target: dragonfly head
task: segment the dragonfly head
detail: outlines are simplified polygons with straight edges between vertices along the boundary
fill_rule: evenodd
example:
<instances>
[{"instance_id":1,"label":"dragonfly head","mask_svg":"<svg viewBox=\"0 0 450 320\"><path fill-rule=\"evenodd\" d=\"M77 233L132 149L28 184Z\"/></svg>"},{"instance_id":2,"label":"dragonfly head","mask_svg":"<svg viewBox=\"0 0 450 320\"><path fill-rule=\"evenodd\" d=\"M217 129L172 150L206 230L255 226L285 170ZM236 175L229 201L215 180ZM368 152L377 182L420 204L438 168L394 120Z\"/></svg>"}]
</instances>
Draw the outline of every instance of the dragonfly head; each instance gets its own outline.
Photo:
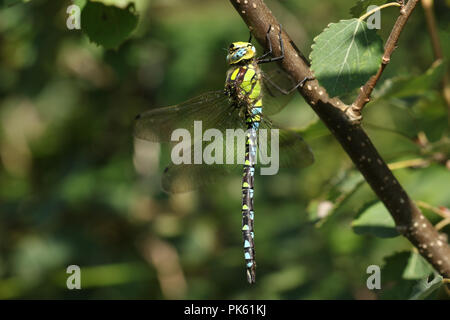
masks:
<instances>
[{"instance_id":1,"label":"dragonfly head","mask_svg":"<svg viewBox=\"0 0 450 320\"><path fill-rule=\"evenodd\" d=\"M227 60L228 64L235 64L240 62L241 61L248 60L254 58L256 54L256 50L255 48L251 43L247 42L233 42L229 47L228 51Z\"/></svg>"}]
</instances>

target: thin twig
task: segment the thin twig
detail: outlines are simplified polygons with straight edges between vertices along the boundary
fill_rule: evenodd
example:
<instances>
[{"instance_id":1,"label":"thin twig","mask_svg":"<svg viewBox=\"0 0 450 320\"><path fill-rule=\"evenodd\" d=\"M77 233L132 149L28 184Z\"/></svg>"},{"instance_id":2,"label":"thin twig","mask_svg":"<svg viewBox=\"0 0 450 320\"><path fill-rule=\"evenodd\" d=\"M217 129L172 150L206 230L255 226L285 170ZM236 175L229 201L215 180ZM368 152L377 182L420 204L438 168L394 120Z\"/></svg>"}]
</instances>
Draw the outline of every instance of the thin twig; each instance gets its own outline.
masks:
<instances>
[{"instance_id":1,"label":"thin twig","mask_svg":"<svg viewBox=\"0 0 450 320\"><path fill-rule=\"evenodd\" d=\"M450 224L450 218L447 218L440 221L440 222L435 225L436 230L441 230L446 226Z\"/></svg>"},{"instance_id":2,"label":"thin twig","mask_svg":"<svg viewBox=\"0 0 450 320\"><path fill-rule=\"evenodd\" d=\"M396 229L412 243L419 251L422 256L444 277L450 278L450 248L444 235L441 235L425 217L400 184L378 152L361 126L348 117L348 113L344 113L348 106L337 98L330 98L324 88L320 86L317 80L311 80L298 90L342 146L360 172L390 213L396 224ZM262 0L229 0L248 26L257 41L262 45L266 46L266 32L269 26L279 26L279 22L275 18ZM306 60L286 32L282 30L282 37L284 44L285 56L280 65L295 81L300 82L306 77L311 77L312 73ZM407 19L418 0L410 0L403 11L407 9L399 18L401 22L396 23L394 35L387 41L395 46L396 40ZM278 43L277 30L269 35L273 43ZM275 45L273 51L275 56L280 55L280 45Z\"/></svg>"},{"instance_id":3,"label":"thin twig","mask_svg":"<svg viewBox=\"0 0 450 320\"><path fill-rule=\"evenodd\" d=\"M395 23L386 43L384 48L385 50L383 55L381 64L376 74L369 79L366 84L362 87L358 96L351 106L351 112L357 116L361 117L361 112L364 107L370 100L371 94L382 74L385 68L389 64L392 54L397 47L397 43L401 33L404 28L409 17L413 11L416 5L419 0L409 0L407 4L403 6L400 10L400 14Z\"/></svg>"},{"instance_id":4,"label":"thin twig","mask_svg":"<svg viewBox=\"0 0 450 320\"><path fill-rule=\"evenodd\" d=\"M448 208L438 208L431 205L423 201L419 201L421 200L417 201L416 202L418 206L429 210L433 212L438 215L444 219L450 219L450 212Z\"/></svg>"},{"instance_id":5,"label":"thin twig","mask_svg":"<svg viewBox=\"0 0 450 320\"><path fill-rule=\"evenodd\" d=\"M361 21L365 19L376 12L381 10L390 6L396 6L401 7L402 5L402 4L394 2L391 2L377 7L368 12L359 18Z\"/></svg>"},{"instance_id":6,"label":"thin twig","mask_svg":"<svg viewBox=\"0 0 450 320\"><path fill-rule=\"evenodd\" d=\"M388 165L390 170L396 170L405 168L416 167L425 167L429 165L430 161L426 159L418 158L416 159L410 159L402 161L391 163Z\"/></svg>"}]
</instances>

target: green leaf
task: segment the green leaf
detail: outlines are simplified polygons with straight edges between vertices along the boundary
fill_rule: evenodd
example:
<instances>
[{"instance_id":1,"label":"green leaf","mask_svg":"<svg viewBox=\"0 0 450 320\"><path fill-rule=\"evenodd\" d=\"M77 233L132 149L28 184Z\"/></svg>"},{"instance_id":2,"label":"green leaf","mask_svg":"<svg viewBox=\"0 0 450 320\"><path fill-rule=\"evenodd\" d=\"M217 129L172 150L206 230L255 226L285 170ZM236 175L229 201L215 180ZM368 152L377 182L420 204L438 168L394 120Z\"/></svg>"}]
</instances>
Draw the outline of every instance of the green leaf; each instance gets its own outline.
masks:
<instances>
[{"instance_id":1,"label":"green leaf","mask_svg":"<svg viewBox=\"0 0 450 320\"><path fill-rule=\"evenodd\" d=\"M116 48L127 39L136 26L139 18L135 12L135 8L133 3L129 4L124 8L106 5L104 3L89 1L82 10L81 15L81 28L88 36L91 41L103 46L106 49L111 49ZM109 3L115 1L107 1Z\"/></svg>"},{"instance_id":2,"label":"green leaf","mask_svg":"<svg viewBox=\"0 0 450 320\"><path fill-rule=\"evenodd\" d=\"M371 5L375 5L380 6L388 2L389 1L383 0L359 0L357 4L350 9L351 14L354 18L358 18L367 12L367 8Z\"/></svg>"},{"instance_id":3,"label":"green leaf","mask_svg":"<svg viewBox=\"0 0 450 320\"><path fill-rule=\"evenodd\" d=\"M312 139L316 139L320 137L328 136L330 135L329 131L322 121L321 120L320 122L318 117L312 120L306 127L299 129L292 129L302 136L305 140Z\"/></svg>"},{"instance_id":4,"label":"green leaf","mask_svg":"<svg viewBox=\"0 0 450 320\"><path fill-rule=\"evenodd\" d=\"M415 282L411 280L407 280L402 278L403 273L406 265L411 253L410 251L401 251L403 252L398 252L384 258L384 264L382 268L381 275L381 286L380 299L404 299L408 297L411 293L412 288L415 284Z\"/></svg>"},{"instance_id":5,"label":"green leaf","mask_svg":"<svg viewBox=\"0 0 450 320\"><path fill-rule=\"evenodd\" d=\"M349 170L335 176L337 177L330 182L331 187L327 193L327 197L326 200L320 199L313 199L309 204L307 209L309 214L310 221L314 221L317 227L319 227L332 215L340 211L345 211L345 207L343 210L342 208L349 199L355 195L360 188L364 185L365 181L361 174L354 170Z\"/></svg>"},{"instance_id":6,"label":"green leaf","mask_svg":"<svg viewBox=\"0 0 450 320\"><path fill-rule=\"evenodd\" d=\"M311 67L320 84L326 89L330 97L342 95L347 93L363 85L372 75L376 73L381 63L381 59L383 51L383 44L381 38L376 34L376 30L368 28L366 22L355 19L342 20L338 23L329 24L327 28L318 36L314 40L310 57L311 59Z\"/></svg>"},{"instance_id":7,"label":"green leaf","mask_svg":"<svg viewBox=\"0 0 450 320\"><path fill-rule=\"evenodd\" d=\"M403 276L404 270L408 262L411 252L409 251L400 251L402 252L397 252L389 256L384 257L384 264L382 270L382 281L386 283L388 282L400 280Z\"/></svg>"},{"instance_id":8,"label":"green leaf","mask_svg":"<svg viewBox=\"0 0 450 320\"><path fill-rule=\"evenodd\" d=\"M427 277L433 272L433 268L421 255L415 252L412 252L408 260L408 262L402 276L405 279L422 279Z\"/></svg>"},{"instance_id":9,"label":"green leaf","mask_svg":"<svg viewBox=\"0 0 450 320\"><path fill-rule=\"evenodd\" d=\"M440 288L443 284L443 277L437 274L435 274L435 276L433 280L429 282L428 281L428 277L425 278L421 280L413 287L411 296L408 298L411 300L422 300L426 298L435 291Z\"/></svg>"},{"instance_id":10,"label":"green leaf","mask_svg":"<svg viewBox=\"0 0 450 320\"><path fill-rule=\"evenodd\" d=\"M378 237L385 238L395 237L399 235L395 227L395 222L382 203L378 201L378 202L372 205L365 209L359 217L352 222L352 228L356 234L366 234L373 235Z\"/></svg>"},{"instance_id":11,"label":"green leaf","mask_svg":"<svg viewBox=\"0 0 450 320\"><path fill-rule=\"evenodd\" d=\"M447 62L442 61L436 61L424 74L417 76L398 77L386 80L381 88L375 94L376 99L400 98L404 98L408 97L421 96L431 89L437 86L445 74Z\"/></svg>"},{"instance_id":12,"label":"green leaf","mask_svg":"<svg viewBox=\"0 0 450 320\"><path fill-rule=\"evenodd\" d=\"M381 287L380 298L385 299L404 299L408 297L411 299L424 299L441 285L435 279L429 283L427 280L429 273L417 266L417 253L409 251L403 251L384 258L385 263L382 268L381 277L382 284ZM412 279L405 277L413 273L413 269L419 272L414 274L414 279ZM419 281L416 280L421 272L422 276Z\"/></svg>"}]
</instances>

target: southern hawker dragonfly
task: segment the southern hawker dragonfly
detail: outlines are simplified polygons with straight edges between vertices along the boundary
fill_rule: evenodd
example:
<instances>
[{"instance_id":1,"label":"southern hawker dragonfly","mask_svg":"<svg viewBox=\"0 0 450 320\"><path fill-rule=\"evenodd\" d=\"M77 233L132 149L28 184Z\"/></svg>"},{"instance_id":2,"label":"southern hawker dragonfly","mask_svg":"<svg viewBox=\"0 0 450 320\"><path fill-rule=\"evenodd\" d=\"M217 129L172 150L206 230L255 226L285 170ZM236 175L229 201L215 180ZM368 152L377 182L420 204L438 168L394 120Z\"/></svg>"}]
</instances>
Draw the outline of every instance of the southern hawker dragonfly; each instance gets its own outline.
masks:
<instances>
[{"instance_id":1,"label":"southern hawker dragonfly","mask_svg":"<svg viewBox=\"0 0 450 320\"><path fill-rule=\"evenodd\" d=\"M245 154L243 164L195 164L191 163L171 164L165 169L162 179L162 185L165 190L172 193L190 191L216 181L218 176L227 174L237 167L243 167L242 190L242 231L248 283L255 283L255 277L254 210L253 200L256 151L263 147L257 143L262 128L269 131L277 129L278 139L279 163L281 167L303 168L313 163L314 157L309 147L296 132L282 129L274 125L268 116L276 113L283 109L290 99L293 91L310 79L306 78L297 85L278 69L266 73L261 70L260 64L278 61L285 57L280 25L278 38L282 55L273 58L270 33L273 28L269 27L266 36L268 51L258 58L255 48L251 42L251 35L248 42L234 42L229 46L226 60L229 65L229 69L226 75L225 88L222 90L205 93L178 105L149 110L137 116L135 124L135 137L155 142L170 142L172 134L176 129L184 129L194 134L194 121L201 121L203 130L216 129L223 133L228 129L245 129ZM271 143L266 144L267 152L276 150L270 150Z\"/></svg>"}]
</instances>

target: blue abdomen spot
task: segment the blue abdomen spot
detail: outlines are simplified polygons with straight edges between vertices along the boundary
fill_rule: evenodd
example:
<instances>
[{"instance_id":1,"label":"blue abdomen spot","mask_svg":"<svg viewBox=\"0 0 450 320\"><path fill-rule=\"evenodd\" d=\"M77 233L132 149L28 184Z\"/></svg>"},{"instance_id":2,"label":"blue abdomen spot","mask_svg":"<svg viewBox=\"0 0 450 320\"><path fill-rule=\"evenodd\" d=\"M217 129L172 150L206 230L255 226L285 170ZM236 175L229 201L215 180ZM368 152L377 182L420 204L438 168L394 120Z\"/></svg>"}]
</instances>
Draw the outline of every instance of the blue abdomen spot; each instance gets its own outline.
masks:
<instances>
[{"instance_id":1,"label":"blue abdomen spot","mask_svg":"<svg viewBox=\"0 0 450 320\"><path fill-rule=\"evenodd\" d=\"M256 107L252 109L252 113L255 114L261 114L262 112L262 108L260 107Z\"/></svg>"}]
</instances>

